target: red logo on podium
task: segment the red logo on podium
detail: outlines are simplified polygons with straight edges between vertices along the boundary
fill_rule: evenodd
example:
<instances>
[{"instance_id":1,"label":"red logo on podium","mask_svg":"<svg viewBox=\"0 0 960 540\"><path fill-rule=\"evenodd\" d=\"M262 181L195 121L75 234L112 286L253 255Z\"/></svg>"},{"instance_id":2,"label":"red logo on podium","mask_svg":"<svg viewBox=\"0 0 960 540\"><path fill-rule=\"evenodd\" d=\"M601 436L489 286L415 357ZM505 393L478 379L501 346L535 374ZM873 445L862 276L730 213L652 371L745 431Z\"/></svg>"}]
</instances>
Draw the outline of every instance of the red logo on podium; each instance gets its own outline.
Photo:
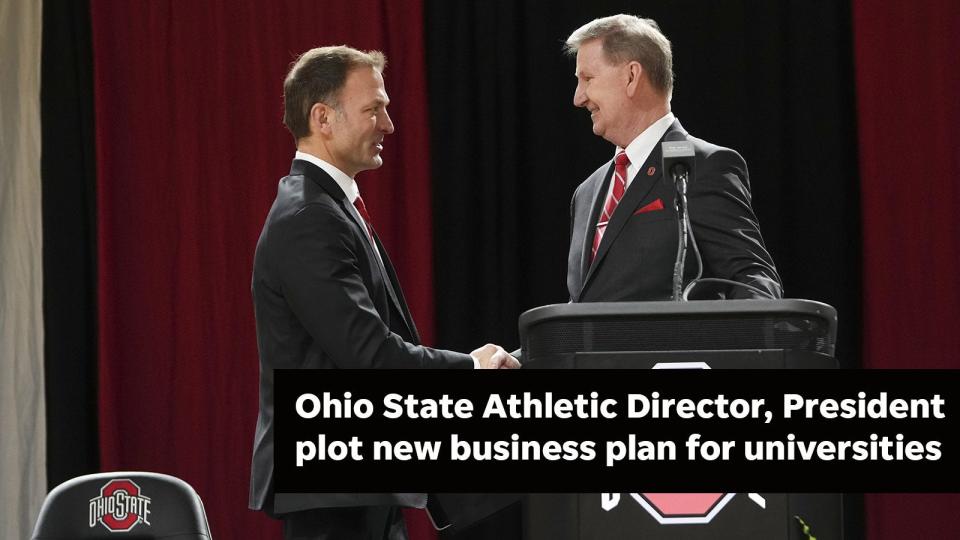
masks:
<instances>
[{"instance_id":1,"label":"red logo on podium","mask_svg":"<svg viewBox=\"0 0 960 540\"><path fill-rule=\"evenodd\" d=\"M708 523L724 507L734 494L729 493L640 493L631 495L661 524L683 524Z\"/></svg>"},{"instance_id":2,"label":"red logo on podium","mask_svg":"<svg viewBox=\"0 0 960 540\"><path fill-rule=\"evenodd\" d=\"M734 497L735 493L630 493L631 497L639 503L658 523L666 525L675 524L702 524L709 523L725 506ZM610 511L618 505L620 500L620 493L602 493L601 498L601 506L606 511ZM757 493L748 493L748 498L762 508L766 507L766 500Z\"/></svg>"}]
</instances>

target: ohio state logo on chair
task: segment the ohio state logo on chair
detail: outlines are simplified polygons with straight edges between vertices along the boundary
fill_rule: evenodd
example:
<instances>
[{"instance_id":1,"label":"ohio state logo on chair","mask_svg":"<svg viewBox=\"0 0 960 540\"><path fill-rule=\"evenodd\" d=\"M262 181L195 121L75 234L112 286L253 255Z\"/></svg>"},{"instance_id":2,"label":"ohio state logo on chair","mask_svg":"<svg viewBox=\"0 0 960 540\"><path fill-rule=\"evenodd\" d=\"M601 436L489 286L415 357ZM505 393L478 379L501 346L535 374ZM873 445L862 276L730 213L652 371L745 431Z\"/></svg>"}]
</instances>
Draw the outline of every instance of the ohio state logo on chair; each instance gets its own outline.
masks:
<instances>
[{"instance_id":1,"label":"ohio state logo on chair","mask_svg":"<svg viewBox=\"0 0 960 540\"><path fill-rule=\"evenodd\" d=\"M141 489L136 483L129 479L111 479L100 490L100 495L89 500L89 527L93 528L99 523L112 532L128 532L141 523L150 527L149 516L151 499L141 494Z\"/></svg>"}]
</instances>

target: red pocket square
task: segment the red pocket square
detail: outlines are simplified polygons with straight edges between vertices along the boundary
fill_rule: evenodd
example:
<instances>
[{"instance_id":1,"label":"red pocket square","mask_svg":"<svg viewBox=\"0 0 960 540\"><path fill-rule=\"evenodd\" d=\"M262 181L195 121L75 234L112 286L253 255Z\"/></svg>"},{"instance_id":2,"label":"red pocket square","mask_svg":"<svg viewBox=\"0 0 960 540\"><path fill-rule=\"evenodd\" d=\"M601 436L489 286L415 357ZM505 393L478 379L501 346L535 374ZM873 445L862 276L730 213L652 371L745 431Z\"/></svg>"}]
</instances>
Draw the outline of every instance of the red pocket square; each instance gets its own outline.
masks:
<instances>
[{"instance_id":1,"label":"red pocket square","mask_svg":"<svg viewBox=\"0 0 960 540\"><path fill-rule=\"evenodd\" d=\"M648 212L663 210L664 208L661 198L659 198L654 201L642 207L633 213L637 215Z\"/></svg>"}]
</instances>

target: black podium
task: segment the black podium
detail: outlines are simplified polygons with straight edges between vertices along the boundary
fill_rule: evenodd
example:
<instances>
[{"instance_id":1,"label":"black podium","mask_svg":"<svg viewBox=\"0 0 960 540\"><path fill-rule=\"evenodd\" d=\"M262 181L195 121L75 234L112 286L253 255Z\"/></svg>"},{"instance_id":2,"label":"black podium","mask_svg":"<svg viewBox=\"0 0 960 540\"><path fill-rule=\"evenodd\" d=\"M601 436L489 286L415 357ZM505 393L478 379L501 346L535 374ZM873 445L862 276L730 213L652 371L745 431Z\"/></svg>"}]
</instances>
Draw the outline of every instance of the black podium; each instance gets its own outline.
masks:
<instances>
[{"instance_id":1,"label":"black podium","mask_svg":"<svg viewBox=\"0 0 960 540\"><path fill-rule=\"evenodd\" d=\"M519 318L524 369L801 369L838 367L834 354L837 321L835 309L825 304L804 300L733 300L719 301L554 304L529 310ZM592 494L530 494L524 502L524 532L526 540L649 539L661 540L742 539L790 540L806 538L798 517L811 526L811 533L820 540L842 538L842 503L840 494L715 493L711 494L596 493Z\"/></svg>"}]
</instances>

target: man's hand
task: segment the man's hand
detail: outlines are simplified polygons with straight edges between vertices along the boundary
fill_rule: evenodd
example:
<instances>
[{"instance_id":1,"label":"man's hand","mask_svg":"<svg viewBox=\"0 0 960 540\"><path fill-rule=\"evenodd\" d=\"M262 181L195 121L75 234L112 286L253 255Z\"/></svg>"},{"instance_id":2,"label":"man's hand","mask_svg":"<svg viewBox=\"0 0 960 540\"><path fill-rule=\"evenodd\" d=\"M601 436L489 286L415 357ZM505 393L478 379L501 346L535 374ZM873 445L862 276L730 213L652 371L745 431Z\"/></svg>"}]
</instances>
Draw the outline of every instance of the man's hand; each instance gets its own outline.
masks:
<instances>
[{"instance_id":1,"label":"man's hand","mask_svg":"<svg viewBox=\"0 0 960 540\"><path fill-rule=\"evenodd\" d=\"M471 352L471 356L477 360L481 369L514 369L520 367L520 363L511 355L500 346L491 344L487 344Z\"/></svg>"}]
</instances>

